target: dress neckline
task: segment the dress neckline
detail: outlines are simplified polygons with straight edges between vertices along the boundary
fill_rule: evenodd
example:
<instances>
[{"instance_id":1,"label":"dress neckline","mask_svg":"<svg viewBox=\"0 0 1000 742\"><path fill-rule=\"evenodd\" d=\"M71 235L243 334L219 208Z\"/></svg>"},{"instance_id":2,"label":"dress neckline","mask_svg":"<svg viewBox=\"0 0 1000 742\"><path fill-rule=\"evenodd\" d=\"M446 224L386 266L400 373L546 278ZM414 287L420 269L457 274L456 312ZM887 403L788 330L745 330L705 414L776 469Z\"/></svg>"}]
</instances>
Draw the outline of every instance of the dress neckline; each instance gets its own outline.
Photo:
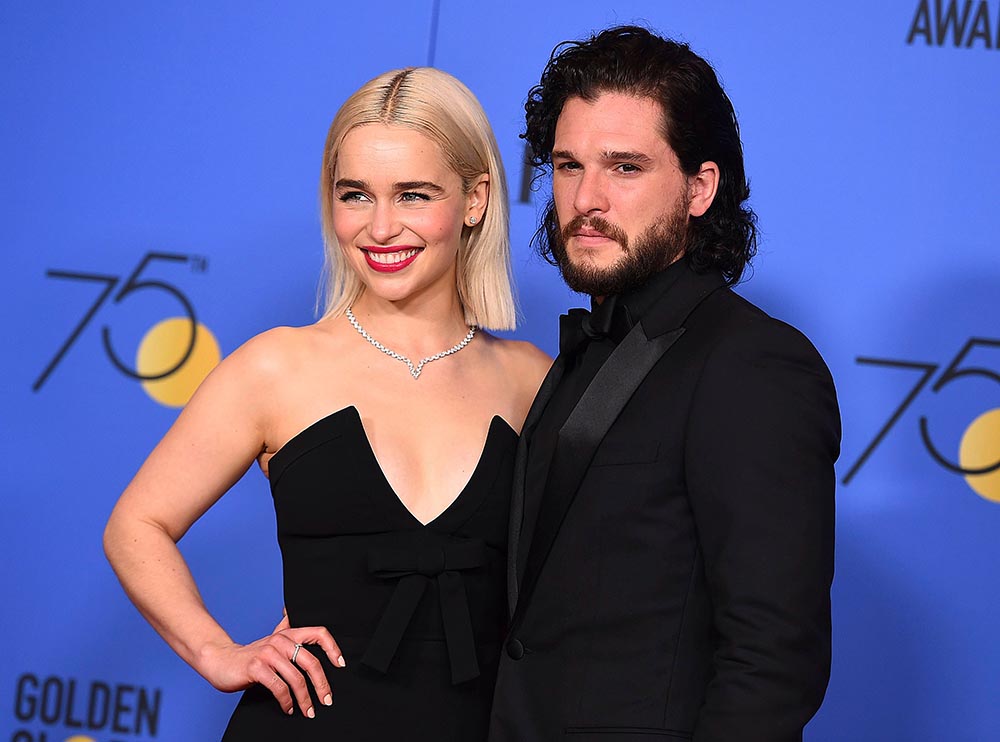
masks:
<instances>
[{"instance_id":1,"label":"dress neckline","mask_svg":"<svg viewBox=\"0 0 1000 742\"><path fill-rule=\"evenodd\" d=\"M489 444L503 431L517 439L517 433L500 414L493 415L476 464L465 484L439 513L426 522L420 520L402 500L382 469L363 423L360 412L355 405L348 405L316 421L292 437L273 454L268 462L268 472L272 496L281 477L299 457L316 447L339 437L352 427L364 441L364 449L375 472L388 505L412 526L422 528L445 527L466 499L466 493L472 490L481 491L486 488L477 488L473 486L480 477L493 475L497 468L492 465L497 457L493 452L502 450Z\"/></svg>"}]
</instances>

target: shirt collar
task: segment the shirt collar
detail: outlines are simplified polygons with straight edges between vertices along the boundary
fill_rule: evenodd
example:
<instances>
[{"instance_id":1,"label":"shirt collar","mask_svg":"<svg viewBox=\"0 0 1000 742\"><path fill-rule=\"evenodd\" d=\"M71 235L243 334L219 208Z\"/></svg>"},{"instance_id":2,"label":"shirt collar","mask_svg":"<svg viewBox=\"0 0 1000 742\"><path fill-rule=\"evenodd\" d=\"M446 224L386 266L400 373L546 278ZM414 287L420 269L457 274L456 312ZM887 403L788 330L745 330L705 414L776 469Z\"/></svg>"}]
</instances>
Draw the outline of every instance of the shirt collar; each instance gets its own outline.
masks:
<instances>
[{"instance_id":1,"label":"shirt collar","mask_svg":"<svg viewBox=\"0 0 1000 742\"><path fill-rule=\"evenodd\" d=\"M592 328L597 332L611 338L617 345L677 279L686 268L688 260L681 258L663 270L653 275L644 283L619 295L608 296L599 304L592 296L591 303L592 309L589 321Z\"/></svg>"}]
</instances>

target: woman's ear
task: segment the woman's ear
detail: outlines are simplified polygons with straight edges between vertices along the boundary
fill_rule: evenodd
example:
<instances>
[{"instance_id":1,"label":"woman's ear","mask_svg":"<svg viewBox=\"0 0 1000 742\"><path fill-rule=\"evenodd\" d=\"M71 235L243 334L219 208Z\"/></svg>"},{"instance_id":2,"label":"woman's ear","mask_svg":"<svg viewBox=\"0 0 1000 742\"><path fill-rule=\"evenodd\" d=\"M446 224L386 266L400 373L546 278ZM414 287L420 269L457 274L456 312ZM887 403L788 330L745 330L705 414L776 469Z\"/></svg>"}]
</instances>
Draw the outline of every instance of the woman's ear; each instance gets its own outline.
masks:
<instances>
[{"instance_id":1,"label":"woman's ear","mask_svg":"<svg viewBox=\"0 0 1000 742\"><path fill-rule=\"evenodd\" d=\"M487 206L489 197L489 175L484 173L480 175L466 196L466 202L465 225L472 226L481 222Z\"/></svg>"}]
</instances>

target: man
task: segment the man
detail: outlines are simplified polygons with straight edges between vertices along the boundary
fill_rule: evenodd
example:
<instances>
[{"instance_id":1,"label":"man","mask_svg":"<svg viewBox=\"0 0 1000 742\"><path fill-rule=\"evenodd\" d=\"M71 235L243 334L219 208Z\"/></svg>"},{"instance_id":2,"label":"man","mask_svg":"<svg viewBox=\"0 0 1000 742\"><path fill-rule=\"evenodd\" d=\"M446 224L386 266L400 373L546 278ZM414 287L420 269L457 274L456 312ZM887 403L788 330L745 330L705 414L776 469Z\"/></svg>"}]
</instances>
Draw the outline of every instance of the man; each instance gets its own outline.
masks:
<instances>
[{"instance_id":1,"label":"man","mask_svg":"<svg viewBox=\"0 0 1000 742\"><path fill-rule=\"evenodd\" d=\"M828 681L831 637L829 591L833 571L835 474L841 428L834 387L822 358L799 332L767 315L731 291L755 249L755 216L744 204L749 194L735 114L711 67L687 47L634 27L620 27L557 48L527 102L527 134L536 167L552 167L553 197L538 234L543 252L552 255L569 287L592 296L593 313L575 310L562 318L560 353L525 423L517 462L509 558L510 628L499 672L491 727L493 741L693 739L697 742L788 742L801 739L803 727L819 707Z\"/></svg>"}]
</instances>

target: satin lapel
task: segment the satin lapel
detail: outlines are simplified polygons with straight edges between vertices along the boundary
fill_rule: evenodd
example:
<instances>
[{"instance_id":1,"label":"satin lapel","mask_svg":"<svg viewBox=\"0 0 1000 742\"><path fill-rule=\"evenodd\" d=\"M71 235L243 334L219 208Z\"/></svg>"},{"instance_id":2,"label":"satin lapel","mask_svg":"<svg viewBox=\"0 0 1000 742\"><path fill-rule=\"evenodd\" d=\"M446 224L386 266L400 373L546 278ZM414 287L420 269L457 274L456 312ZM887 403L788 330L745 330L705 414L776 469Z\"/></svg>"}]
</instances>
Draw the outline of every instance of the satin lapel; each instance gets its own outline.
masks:
<instances>
[{"instance_id":1,"label":"satin lapel","mask_svg":"<svg viewBox=\"0 0 1000 742\"><path fill-rule=\"evenodd\" d=\"M635 391L659 359L684 332L684 327L647 339L641 322L635 326L617 347L596 375L560 431L531 544L520 589L521 600L512 622L516 622L537 580L538 574L548 555L556 535L574 498L599 444ZM523 498L523 471L521 481Z\"/></svg>"},{"instance_id":2,"label":"satin lapel","mask_svg":"<svg viewBox=\"0 0 1000 742\"><path fill-rule=\"evenodd\" d=\"M509 609L512 615L518 597L517 566L518 549L523 522L528 438L540 418L552 394L562 377L565 364L563 357L559 356L554 362L539 388L523 424L516 451L513 475L513 487L511 496L507 556L507 583Z\"/></svg>"}]
</instances>

